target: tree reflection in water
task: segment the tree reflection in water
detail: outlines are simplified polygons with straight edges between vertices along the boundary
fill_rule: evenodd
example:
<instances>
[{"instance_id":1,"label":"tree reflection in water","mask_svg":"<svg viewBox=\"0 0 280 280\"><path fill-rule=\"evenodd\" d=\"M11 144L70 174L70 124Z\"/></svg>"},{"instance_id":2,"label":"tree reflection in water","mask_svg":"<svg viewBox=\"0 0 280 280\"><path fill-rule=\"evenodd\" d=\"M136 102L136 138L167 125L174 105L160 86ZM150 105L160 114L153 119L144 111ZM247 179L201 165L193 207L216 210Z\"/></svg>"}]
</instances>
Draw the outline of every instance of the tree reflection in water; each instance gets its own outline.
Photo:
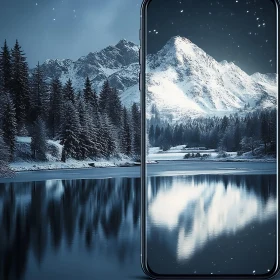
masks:
<instances>
[{"instance_id":1,"label":"tree reflection in water","mask_svg":"<svg viewBox=\"0 0 280 280\"><path fill-rule=\"evenodd\" d=\"M1 211L0 218L0 279L19 279L24 277L31 251L39 265L44 261L45 253L51 248L52 253L57 254L64 242L70 252L74 242L80 242L90 252L96 249L106 254L115 254L119 262L123 262L133 254L138 254L139 231L140 195L139 179L108 179L104 180L92 180L54 181L8 184L0 184L0 207ZM110 248L107 247L111 239Z\"/></svg>"},{"instance_id":2,"label":"tree reflection in water","mask_svg":"<svg viewBox=\"0 0 280 280\"><path fill-rule=\"evenodd\" d=\"M81 277L81 271L86 274L82 265L86 258L90 259L95 256L95 266L85 266L90 270L87 275L95 275L97 269L102 270L102 275L97 279L106 279L105 272L109 270L109 266L116 262L121 266L114 266L116 273L120 273L124 264L133 262L127 269L131 268L130 273L141 273L140 262L140 179L118 178L119 179L87 180L75 180L69 181L57 180L41 182L0 184L0 279L31 279L31 272L34 265L40 270L43 266L49 271L51 259L60 256L57 261L70 259L63 268L59 263L49 275L57 274L58 270L68 269L72 272L75 268L67 266L69 263L75 267L77 274L72 276L74 278ZM204 175L184 177L186 182L192 181L194 185L223 184L225 189L230 188L233 184L238 188L245 189L247 193L252 193L265 203L276 197L275 178L263 176L210 176ZM149 179L149 199L151 203L160 192L171 190L183 177L157 177ZM187 229L194 223L186 216L180 217L179 221ZM166 242L164 248L171 246L176 249L176 245ZM210 207L205 199L205 211ZM96 267L101 265L103 259L105 267ZM124 279L122 274L118 279Z\"/></svg>"}]
</instances>

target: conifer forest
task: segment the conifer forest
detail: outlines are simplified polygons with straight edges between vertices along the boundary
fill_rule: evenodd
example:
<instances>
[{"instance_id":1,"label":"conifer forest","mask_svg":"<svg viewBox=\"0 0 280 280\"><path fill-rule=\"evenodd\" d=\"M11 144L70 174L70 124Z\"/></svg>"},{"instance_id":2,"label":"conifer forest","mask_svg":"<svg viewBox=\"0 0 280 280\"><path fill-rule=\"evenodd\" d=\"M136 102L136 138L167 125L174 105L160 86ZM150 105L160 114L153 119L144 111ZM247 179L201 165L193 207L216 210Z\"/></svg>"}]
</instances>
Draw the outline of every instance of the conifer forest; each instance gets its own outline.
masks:
<instances>
[{"instance_id":1,"label":"conifer forest","mask_svg":"<svg viewBox=\"0 0 280 280\"><path fill-rule=\"evenodd\" d=\"M5 171L9 162L13 162L17 157L16 137L31 137L30 152L30 160L39 161L47 161L46 155L48 148L48 139L58 140L63 147L60 161L65 162L70 158L78 160L116 157L123 154L138 161L140 154L140 107L135 103L129 108L123 107L117 90L110 86L109 82L105 81L99 94L94 90L88 77L84 80L84 87L82 91L76 92L70 79L64 84L56 77L50 82L46 82L43 72L39 63L34 71L30 71L24 51L17 40L11 50L5 41L0 53L0 101L1 105L0 118L0 152L1 168Z\"/></svg>"}]
</instances>

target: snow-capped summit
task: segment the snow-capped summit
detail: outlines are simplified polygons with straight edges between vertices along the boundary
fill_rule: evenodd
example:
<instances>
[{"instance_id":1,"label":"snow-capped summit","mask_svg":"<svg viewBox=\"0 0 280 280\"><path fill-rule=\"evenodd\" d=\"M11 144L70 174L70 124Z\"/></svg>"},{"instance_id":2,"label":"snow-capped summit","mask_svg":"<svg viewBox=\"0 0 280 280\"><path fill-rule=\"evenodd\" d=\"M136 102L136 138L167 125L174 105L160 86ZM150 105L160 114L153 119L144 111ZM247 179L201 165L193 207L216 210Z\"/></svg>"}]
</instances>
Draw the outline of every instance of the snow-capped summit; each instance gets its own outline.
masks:
<instances>
[{"instance_id":1,"label":"snow-capped summit","mask_svg":"<svg viewBox=\"0 0 280 280\"><path fill-rule=\"evenodd\" d=\"M122 39L116 44L116 48L117 48L121 50L126 50L127 52L131 51L135 51L134 52L139 50L139 47L133 43L129 41L125 40L127 39Z\"/></svg>"},{"instance_id":2,"label":"snow-capped summit","mask_svg":"<svg viewBox=\"0 0 280 280\"><path fill-rule=\"evenodd\" d=\"M162 49L158 53L149 56L148 61L147 73L148 87L148 107L155 103L162 115L167 116L175 120L181 119L187 116L192 117L229 114L242 110L249 104L251 108L276 106L276 97L277 93L276 78L276 74L255 74L251 76L247 74L232 62L223 61L220 63L188 39L177 36L170 39ZM124 101L133 99L130 95L124 92ZM128 93L132 94L130 88Z\"/></svg>"},{"instance_id":3,"label":"snow-capped summit","mask_svg":"<svg viewBox=\"0 0 280 280\"><path fill-rule=\"evenodd\" d=\"M64 84L69 78L73 81L74 88L78 89L83 89L85 79L88 75L95 89L99 91L104 81L108 79L111 84L121 90L138 82L134 77L130 80L130 72L132 65L138 62L138 55L139 47L133 43L122 38L116 45L107 47L98 52L92 52L87 55L80 58L76 61L73 61L69 59L57 60L49 59L42 64L42 68L49 82L53 77L59 77ZM127 77L122 80L123 74L123 69L127 67L129 68ZM139 70L137 69L134 76L136 77Z\"/></svg>"},{"instance_id":4,"label":"snow-capped summit","mask_svg":"<svg viewBox=\"0 0 280 280\"><path fill-rule=\"evenodd\" d=\"M218 62L195 44L186 38L175 36L170 39L161 50L154 54L148 56L147 67L148 108L155 104L162 115L174 120L179 120L186 117L193 117L230 114L242 110L249 105L251 109L276 106L277 88L277 74L264 74L256 73L250 76L232 62L224 61ZM43 69L49 80L54 77L59 77L63 83L71 77L75 89L82 89L87 75L91 79L94 88L99 91L104 81L108 79L111 85L117 88L125 105L130 105L134 102L140 103L140 97L138 85L138 76L139 72L138 57L139 47L135 44L122 38L116 45L107 47L100 51L89 54L75 61L67 60L48 60L42 65Z\"/></svg>"}]
</instances>

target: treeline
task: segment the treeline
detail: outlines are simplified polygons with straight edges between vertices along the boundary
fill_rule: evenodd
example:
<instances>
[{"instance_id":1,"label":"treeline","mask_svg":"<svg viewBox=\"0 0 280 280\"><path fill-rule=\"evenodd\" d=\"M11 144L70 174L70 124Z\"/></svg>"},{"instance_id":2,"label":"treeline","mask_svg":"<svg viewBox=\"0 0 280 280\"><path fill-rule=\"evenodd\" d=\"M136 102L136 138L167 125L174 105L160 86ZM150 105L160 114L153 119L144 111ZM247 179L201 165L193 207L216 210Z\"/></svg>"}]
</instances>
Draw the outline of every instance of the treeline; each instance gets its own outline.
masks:
<instances>
[{"instance_id":1,"label":"treeline","mask_svg":"<svg viewBox=\"0 0 280 280\"><path fill-rule=\"evenodd\" d=\"M14 47L10 50L5 41L0 53L0 100L2 108L0 118L0 142L2 141L5 147L5 157L10 161L14 160L16 145L16 136L31 136L31 147L32 157L36 160L46 160L47 144L47 139L59 140L63 146L62 161L72 158L80 160L88 158L106 157L107 158L121 154L138 157L140 153L140 111L137 105L133 104L131 108L125 108L121 103L117 90L109 85L108 81L104 82L102 89L98 96L92 86L88 77L86 78L83 91L75 92L70 79L63 85L57 77L47 84L40 63L30 75L26 58L17 40ZM0 149L0 160L4 157Z\"/></svg>"},{"instance_id":2,"label":"treeline","mask_svg":"<svg viewBox=\"0 0 280 280\"><path fill-rule=\"evenodd\" d=\"M208 149L217 149L223 151L233 151L241 153L254 150L262 145L264 154L276 154L277 120L277 116L276 109L266 109L252 112L242 116L237 114L229 116L193 119L189 119L180 124L172 125L166 122L161 121L160 115L157 110L149 123L149 142L151 146L160 147L164 150L168 150L171 146L184 145L191 147L204 147ZM157 109L153 108L154 112Z\"/></svg>"}]
</instances>

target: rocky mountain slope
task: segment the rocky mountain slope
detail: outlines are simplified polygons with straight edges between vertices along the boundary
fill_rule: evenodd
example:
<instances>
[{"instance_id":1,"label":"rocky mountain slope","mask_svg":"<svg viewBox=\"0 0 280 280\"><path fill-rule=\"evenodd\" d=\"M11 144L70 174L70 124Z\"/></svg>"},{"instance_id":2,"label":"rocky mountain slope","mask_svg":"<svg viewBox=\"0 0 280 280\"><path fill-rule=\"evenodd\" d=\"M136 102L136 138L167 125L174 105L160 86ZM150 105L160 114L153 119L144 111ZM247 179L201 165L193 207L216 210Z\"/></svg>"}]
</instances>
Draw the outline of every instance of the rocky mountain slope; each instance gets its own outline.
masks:
<instances>
[{"instance_id":1,"label":"rocky mountain slope","mask_svg":"<svg viewBox=\"0 0 280 280\"><path fill-rule=\"evenodd\" d=\"M42 68L49 82L53 77L59 77L64 84L69 78L73 81L73 86L78 90L83 88L85 79L88 75L91 80L94 88L99 91L104 81L108 79L111 85L118 88L121 91L129 87L138 83L138 71L139 73L138 59L139 47L133 43L125 40L121 40L114 46L110 46L98 52L90 53L86 56L82 57L76 61L73 61L69 59L56 60L49 59L42 64Z\"/></svg>"},{"instance_id":2,"label":"rocky mountain slope","mask_svg":"<svg viewBox=\"0 0 280 280\"><path fill-rule=\"evenodd\" d=\"M170 119L179 120L187 116L193 117L215 115L222 115L236 112L242 110L249 105L250 110L257 108L275 107L277 103L277 89L276 74L264 74L256 73L250 76L233 63L225 61L218 62L189 40L178 36L170 39L158 53L148 56L147 70L148 90L148 110L155 103L162 115ZM76 89L82 89L85 77L89 76L95 89L99 91L105 79L109 80L110 84L118 89L124 104L129 105L133 102L140 103L140 96L138 88L138 75L139 71L138 60L139 47L133 43L122 39L118 44L105 48L99 52L91 53L75 61L67 60L47 60L43 65L43 69L49 80L58 75L63 83L71 78Z\"/></svg>"}]
</instances>

